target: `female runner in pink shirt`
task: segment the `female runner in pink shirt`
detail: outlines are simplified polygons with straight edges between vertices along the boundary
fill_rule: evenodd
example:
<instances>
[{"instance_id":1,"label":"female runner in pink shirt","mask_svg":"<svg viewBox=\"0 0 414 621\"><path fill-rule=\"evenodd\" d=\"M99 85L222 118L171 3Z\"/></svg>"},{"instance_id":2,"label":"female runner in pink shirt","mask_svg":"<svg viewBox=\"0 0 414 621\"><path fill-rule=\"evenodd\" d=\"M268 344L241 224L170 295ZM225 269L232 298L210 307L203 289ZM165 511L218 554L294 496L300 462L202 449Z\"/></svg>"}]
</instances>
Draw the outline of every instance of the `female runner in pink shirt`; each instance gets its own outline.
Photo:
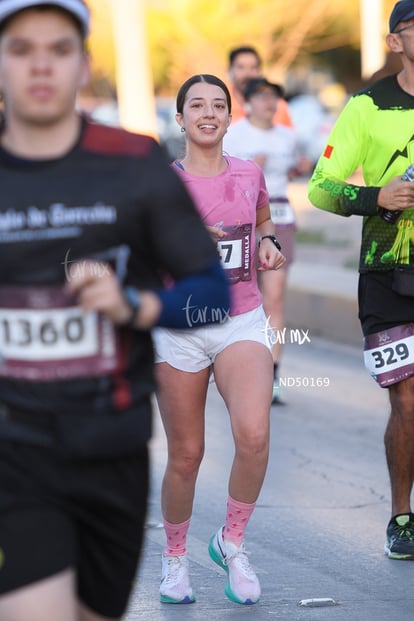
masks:
<instances>
[{"instance_id":1,"label":"female runner in pink shirt","mask_svg":"<svg viewBox=\"0 0 414 621\"><path fill-rule=\"evenodd\" d=\"M181 87L177 96L177 121L186 135L186 153L183 159L172 164L186 185L214 239L231 283L231 309L216 309L223 319L221 324L189 330L158 330L155 336L159 407L168 442L168 461L162 485L162 509L167 542L162 558L161 601L169 603L189 603L195 600L189 578L186 541L192 510L196 480L204 451L204 421L207 390L211 371L229 412L235 448L235 454L229 478L227 506L224 524L211 538L208 550L212 559L227 572L226 595L238 604L255 604L260 596L260 583L249 562L244 546L244 532L260 492L267 467L269 442L269 415L272 397L273 365L260 291L257 283L256 270L278 269L286 262L275 236L269 210L269 198L261 168L253 162L223 155L223 138L231 121L231 99L226 85L217 77L205 74L192 76ZM188 323L193 327L204 310L192 307L188 299Z\"/></svg>"}]
</instances>

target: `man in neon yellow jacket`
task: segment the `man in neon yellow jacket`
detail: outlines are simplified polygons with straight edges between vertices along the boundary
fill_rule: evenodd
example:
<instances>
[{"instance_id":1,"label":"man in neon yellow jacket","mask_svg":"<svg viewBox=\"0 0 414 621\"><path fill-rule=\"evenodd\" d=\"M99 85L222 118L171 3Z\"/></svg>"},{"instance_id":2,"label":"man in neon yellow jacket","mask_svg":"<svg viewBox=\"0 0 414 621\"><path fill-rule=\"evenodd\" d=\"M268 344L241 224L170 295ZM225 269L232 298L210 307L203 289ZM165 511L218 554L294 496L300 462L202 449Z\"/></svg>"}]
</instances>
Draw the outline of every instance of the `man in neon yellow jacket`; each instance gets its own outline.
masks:
<instances>
[{"instance_id":1,"label":"man in neon yellow jacket","mask_svg":"<svg viewBox=\"0 0 414 621\"><path fill-rule=\"evenodd\" d=\"M403 0L396 3L390 16L387 43L392 52L399 54L403 68L398 74L387 77L365 88L351 97L338 119L309 183L309 199L315 206L342 216L363 216L359 271L359 315L365 339L364 354L366 367L379 385L389 390L391 412L385 435L386 456L390 475L392 502L391 518L387 528L385 551L390 558L414 560L414 514L411 509L410 498L414 480L414 187L413 181L403 179L404 173L414 161L414 0ZM351 175L360 167L366 185L360 186L347 182Z\"/></svg>"}]
</instances>

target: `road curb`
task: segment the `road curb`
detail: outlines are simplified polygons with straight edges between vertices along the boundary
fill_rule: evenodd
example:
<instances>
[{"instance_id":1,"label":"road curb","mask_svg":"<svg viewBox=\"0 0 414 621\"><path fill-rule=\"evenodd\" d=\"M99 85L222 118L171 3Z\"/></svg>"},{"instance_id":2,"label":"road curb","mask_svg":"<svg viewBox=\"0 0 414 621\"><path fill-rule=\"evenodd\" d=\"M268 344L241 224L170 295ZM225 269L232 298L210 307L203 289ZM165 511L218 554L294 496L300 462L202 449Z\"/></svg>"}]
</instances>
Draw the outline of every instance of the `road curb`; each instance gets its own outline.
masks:
<instances>
[{"instance_id":1,"label":"road curb","mask_svg":"<svg viewBox=\"0 0 414 621\"><path fill-rule=\"evenodd\" d=\"M357 291L358 283L358 273L336 266L295 262L290 269L288 284L286 306L286 323L289 328L307 331L310 338L319 337L335 342L362 347L363 337L358 317Z\"/></svg>"}]
</instances>

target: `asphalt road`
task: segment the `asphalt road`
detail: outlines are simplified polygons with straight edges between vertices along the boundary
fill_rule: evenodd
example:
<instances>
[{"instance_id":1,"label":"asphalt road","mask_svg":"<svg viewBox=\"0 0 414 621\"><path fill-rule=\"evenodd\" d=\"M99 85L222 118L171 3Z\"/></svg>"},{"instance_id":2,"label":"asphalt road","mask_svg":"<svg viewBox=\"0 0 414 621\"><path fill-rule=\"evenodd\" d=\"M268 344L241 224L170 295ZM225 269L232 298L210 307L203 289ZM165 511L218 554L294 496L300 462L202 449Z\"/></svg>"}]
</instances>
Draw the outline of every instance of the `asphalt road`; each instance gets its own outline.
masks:
<instances>
[{"instance_id":1,"label":"asphalt road","mask_svg":"<svg viewBox=\"0 0 414 621\"><path fill-rule=\"evenodd\" d=\"M363 367L361 350L311 340L301 345L286 345L281 372L287 386L284 391L286 406L272 407L271 455L266 481L246 534L246 546L262 584L262 598L256 606L241 606L228 601L223 592L225 574L208 558L207 545L210 537L223 521L227 488L227 478L233 452L227 414L213 384L210 389L207 408L206 453L200 473L189 542L192 583L197 599L196 603L189 605L169 605L159 603L160 555L164 542L159 503L160 484L165 462L165 440L157 415L152 449L153 477L145 546L139 573L125 620L173 621L177 620L207 621L250 618L254 620L281 619L292 621L411 621L414 617L414 563L389 560L383 552L385 530L389 517L389 487L383 447L383 434L388 412L387 394L375 384ZM302 599L332 598L336 605L324 607L305 607L297 605Z\"/></svg>"}]
</instances>

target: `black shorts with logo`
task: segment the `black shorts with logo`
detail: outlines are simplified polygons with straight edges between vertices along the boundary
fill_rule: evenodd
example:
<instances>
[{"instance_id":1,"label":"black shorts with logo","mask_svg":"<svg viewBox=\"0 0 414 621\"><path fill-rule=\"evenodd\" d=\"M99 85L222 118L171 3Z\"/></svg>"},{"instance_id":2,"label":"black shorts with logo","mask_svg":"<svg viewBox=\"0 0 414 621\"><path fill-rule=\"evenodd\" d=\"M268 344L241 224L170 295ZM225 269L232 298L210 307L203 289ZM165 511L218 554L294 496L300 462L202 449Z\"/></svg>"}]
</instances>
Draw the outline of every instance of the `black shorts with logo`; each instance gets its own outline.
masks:
<instances>
[{"instance_id":1,"label":"black shorts with logo","mask_svg":"<svg viewBox=\"0 0 414 621\"><path fill-rule=\"evenodd\" d=\"M392 287L394 275L394 270L388 270L386 271L373 271L366 273L361 273L359 279L358 293L359 309L359 317L364 335L373 334L393 327L399 325L409 324L414 322L414 298L410 296L402 295L395 292Z\"/></svg>"},{"instance_id":2,"label":"black shorts with logo","mask_svg":"<svg viewBox=\"0 0 414 621\"><path fill-rule=\"evenodd\" d=\"M0 595L54 575L71 567L76 571L79 600L99 615L117 618L125 611L136 571L142 543L148 492L148 450L146 444L132 453L112 458L78 459L61 458L51 447L30 445L0 437Z\"/></svg>"}]
</instances>

